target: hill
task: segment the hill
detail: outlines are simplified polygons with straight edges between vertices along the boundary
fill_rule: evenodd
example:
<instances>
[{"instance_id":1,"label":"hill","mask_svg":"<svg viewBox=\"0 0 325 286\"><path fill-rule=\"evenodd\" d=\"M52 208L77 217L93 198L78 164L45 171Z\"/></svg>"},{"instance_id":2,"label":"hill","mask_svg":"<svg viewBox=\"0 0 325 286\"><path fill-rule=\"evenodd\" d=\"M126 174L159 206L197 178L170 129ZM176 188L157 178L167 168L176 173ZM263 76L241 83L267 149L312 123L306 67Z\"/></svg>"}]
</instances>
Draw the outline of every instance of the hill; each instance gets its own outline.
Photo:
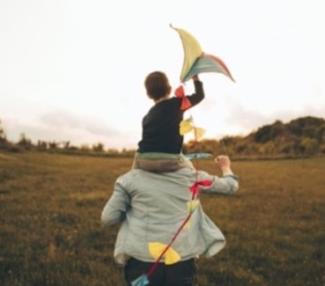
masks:
<instances>
[{"instance_id":1,"label":"hill","mask_svg":"<svg viewBox=\"0 0 325 286\"><path fill-rule=\"evenodd\" d=\"M287 123L284 123L278 120L271 124L260 127L256 130L245 136L227 136L219 140L211 139L205 139L199 142L191 141L184 145L184 153L201 152L208 152L214 154L226 153L232 156L232 158L286 158L303 157L321 154L325 154L325 119L308 116L295 119ZM98 143L93 145L72 146L69 141L58 142L52 141L48 142L39 140L35 144L22 132L20 140L16 143L8 141L0 120L0 150L4 150L14 152L29 151L29 150L80 155L105 156L116 157L133 157L135 150L124 149L120 150L110 148L106 150L102 143Z\"/></svg>"},{"instance_id":2,"label":"hill","mask_svg":"<svg viewBox=\"0 0 325 286\"><path fill-rule=\"evenodd\" d=\"M204 140L197 142L192 141L185 145L186 152L206 151L215 154L224 152L233 156L251 156L290 157L309 156L319 154L325 154L325 119L308 116L295 119L287 123L284 123L278 120L271 124L263 126L252 132L246 136L227 136L218 141L216 140Z\"/></svg>"}]
</instances>

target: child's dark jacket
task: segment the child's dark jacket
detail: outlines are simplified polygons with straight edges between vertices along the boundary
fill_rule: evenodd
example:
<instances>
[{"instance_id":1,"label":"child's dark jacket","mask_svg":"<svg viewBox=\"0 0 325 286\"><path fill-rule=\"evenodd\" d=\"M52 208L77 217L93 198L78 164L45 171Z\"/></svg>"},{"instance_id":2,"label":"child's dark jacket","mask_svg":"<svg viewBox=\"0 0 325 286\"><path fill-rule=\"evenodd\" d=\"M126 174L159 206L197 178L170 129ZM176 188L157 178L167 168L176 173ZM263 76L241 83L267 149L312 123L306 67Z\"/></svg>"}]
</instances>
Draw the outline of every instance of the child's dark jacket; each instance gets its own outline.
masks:
<instances>
[{"instance_id":1,"label":"child's dark jacket","mask_svg":"<svg viewBox=\"0 0 325 286\"><path fill-rule=\"evenodd\" d=\"M180 123L183 119L184 110L180 108L182 100L181 98L175 97L162 101L154 105L143 119L142 124L142 139L138 145L138 153L156 152L176 154L180 154L183 143L183 136L180 135L179 128ZM198 104L204 97L203 85L201 81L194 81L195 93L187 97L191 103L191 106Z\"/></svg>"}]
</instances>

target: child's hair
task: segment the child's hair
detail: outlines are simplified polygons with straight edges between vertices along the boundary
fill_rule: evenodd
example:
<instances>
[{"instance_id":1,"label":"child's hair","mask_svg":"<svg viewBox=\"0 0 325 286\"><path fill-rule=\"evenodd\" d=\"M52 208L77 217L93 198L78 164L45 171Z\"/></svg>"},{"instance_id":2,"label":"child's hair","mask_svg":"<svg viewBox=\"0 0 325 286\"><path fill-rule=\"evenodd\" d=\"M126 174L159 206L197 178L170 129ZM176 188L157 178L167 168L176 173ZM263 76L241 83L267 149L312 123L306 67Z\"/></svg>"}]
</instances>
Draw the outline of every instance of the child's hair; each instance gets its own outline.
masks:
<instances>
[{"instance_id":1,"label":"child's hair","mask_svg":"<svg viewBox=\"0 0 325 286\"><path fill-rule=\"evenodd\" d=\"M147 94L151 99L155 100L159 100L159 99L164 97L170 93L171 91L171 87L167 77L163 72L157 71L151 73L146 77L145 81L145 85L147 93Z\"/></svg>"}]
</instances>

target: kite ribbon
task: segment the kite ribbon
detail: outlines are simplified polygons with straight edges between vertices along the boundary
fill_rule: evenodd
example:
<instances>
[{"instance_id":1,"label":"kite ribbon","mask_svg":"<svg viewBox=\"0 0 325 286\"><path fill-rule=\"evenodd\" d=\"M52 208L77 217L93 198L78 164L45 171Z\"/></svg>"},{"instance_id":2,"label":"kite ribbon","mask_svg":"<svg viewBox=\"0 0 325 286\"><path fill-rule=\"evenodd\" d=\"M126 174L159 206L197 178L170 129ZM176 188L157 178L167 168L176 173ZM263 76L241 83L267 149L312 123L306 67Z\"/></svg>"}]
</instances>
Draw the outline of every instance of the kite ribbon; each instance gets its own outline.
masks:
<instances>
[{"instance_id":1,"label":"kite ribbon","mask_svg":"<svg viewBox=\"0 0 325 286\"><path fill-rule=\"evenodd\" d=\"M201 181L196 181L190 188L191 193L192 191L193 196L197 196L199 193L200 187L208 187L212 185L212 181L210 180L199 180Z\"/></svg>"},{"instance_id":2,"label":"kite ribbon","mask_svg":"<svg viewBox=\"0 0 325 286\"><path fill-rule=\"evenodd\" d=\"M176 98L177 97L182 99L182 100L180 109L182 110L186 110L190 108L192 105L190 101L185 95L185 93L183 85L180 85L175 91Z\"/></svg>"}]
</instances>

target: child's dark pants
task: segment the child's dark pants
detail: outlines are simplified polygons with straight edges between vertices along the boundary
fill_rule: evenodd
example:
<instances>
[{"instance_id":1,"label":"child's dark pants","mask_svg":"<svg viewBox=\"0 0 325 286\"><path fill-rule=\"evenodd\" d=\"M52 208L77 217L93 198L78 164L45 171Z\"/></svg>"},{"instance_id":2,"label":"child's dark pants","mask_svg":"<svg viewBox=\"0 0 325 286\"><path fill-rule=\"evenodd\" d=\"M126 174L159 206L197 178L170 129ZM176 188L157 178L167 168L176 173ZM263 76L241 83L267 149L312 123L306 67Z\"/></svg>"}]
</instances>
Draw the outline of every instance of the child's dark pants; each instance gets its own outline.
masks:
<instances>
[{"instance_id":1,"label":"child's dark pants","mask_svg":"<svg viewBox=\"0 0 325 286\"><path fill-rule=\"evenodd\" d=\"M149 279L150 283L148 286L196 286L196 268L194 258L189 260L183 261L170 265L165 265L164 263L160 263L156 269ZM125 280L127 281L127 285L130 286L132 281L148 271L152 263L144 262L137 260L133 258L130 258L127 263L124 269Z\"/></svg>"}]
</instances>

